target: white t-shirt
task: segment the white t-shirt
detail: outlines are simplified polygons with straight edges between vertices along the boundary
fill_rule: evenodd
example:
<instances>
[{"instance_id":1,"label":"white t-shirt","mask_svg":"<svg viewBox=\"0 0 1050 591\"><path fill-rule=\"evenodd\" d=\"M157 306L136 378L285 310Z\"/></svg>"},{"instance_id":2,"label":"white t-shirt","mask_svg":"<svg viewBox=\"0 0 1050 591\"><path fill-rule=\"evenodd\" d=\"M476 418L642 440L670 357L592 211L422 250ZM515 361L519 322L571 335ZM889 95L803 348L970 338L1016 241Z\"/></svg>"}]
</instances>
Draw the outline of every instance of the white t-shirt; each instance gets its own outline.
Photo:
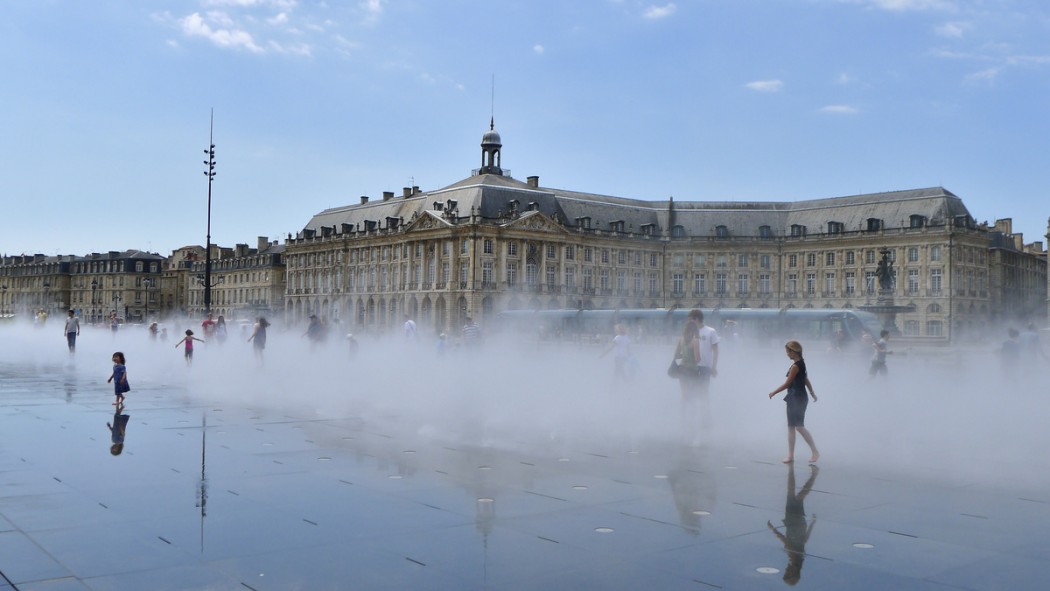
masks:
<instances>
[{"instance_id":1,"label":"white t-shirt","mask_svg":"<svg viewBox=\"0 0 1050 591\"><path fill-rule=\"evenodd\" d=\"M75 316L71 317L67 317L65 325L65 331L67 334L71 333L75 333L79 331L79 318Z\"/></svg>"},{"instance_id":2,"label":"white t-shirt","mask_svg":"<svg viewBox=\"0 0 1050 591\"><path fill-rule=\"evenodd\" d=\"M699 329L700 352L701 358L699 366L711 368L714 360L713 347L719 343L720 339L716 330L706 325Z\"/></svg>"}]
</instances>

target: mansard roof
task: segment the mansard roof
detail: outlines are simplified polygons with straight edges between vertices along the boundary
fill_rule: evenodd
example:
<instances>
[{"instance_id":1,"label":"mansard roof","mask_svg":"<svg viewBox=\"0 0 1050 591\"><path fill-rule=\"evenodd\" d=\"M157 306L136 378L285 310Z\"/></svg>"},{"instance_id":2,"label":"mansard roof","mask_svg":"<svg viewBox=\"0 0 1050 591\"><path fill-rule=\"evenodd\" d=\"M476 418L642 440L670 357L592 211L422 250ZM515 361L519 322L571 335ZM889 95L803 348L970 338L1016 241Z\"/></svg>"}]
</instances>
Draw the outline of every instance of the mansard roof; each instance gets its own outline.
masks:
<instances>
[{"instance_id":1,"label":"mansard roof","mask_svg":"<svg viewBox=\"0 0 1050 591\"><path fill-rule=\"evenodd\" d=\"M391 219L396 219L398 225L406 225L425 211L446 211L446 215L463 219L478 215L481 223L503 224L514 210L519 214L536 210L569 228L585 225L591 229L609 230L614 223L622 222L623 231L641 233L643 226L652 225L659 233L680 225L686 237L715 237L721 225L730 236L759 236L761 226L768 226L774 236L791 235L791 226L805 226L809 234L826 232L829 222L839 222L845 232L867 229L867 219L878 219L882 228L910 227L912 215L922 216L926 225L944 225L961 216L971 219L961 199L943 188L937 187L839 197L777 202L767 201L718 201L644 200L544 187L495 174L482 174L469 177L437 190L325 210L313 216L303 229L320 232L322 227L334 227L336 233L344 231L344 223L352 230L365 229L366 221L374 222L380 228L388 228Z\"/></svg>"}]
</instances>

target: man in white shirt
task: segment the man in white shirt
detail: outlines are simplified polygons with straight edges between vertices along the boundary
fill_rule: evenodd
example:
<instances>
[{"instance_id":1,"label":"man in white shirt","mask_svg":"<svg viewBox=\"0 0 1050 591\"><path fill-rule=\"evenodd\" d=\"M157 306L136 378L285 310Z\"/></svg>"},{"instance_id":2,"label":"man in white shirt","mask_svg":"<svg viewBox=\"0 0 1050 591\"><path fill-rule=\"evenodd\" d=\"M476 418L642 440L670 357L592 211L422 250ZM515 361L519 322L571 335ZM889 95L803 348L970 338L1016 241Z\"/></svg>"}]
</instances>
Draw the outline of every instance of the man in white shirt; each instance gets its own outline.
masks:
<instances>
[{"instance_id":1,"label":"man in white shirt","mask_svg":"<svg viewBox=\"0 0 1050 591\"><path fill-rule=\"evenodd\" d=\"M701 359L699 364L702 369L699 378L701 382L701 388L705 394L708 390L711 376L716 378L719 352L718 347L720 340L717 330L704 324L704 313L698 309L692 309L688 315L688 319L697 323L699 327L700 355Z\"/></svg>"},{"instance_id":2,"label":"man in white shirt","mask_svg":"<svg viewBox=\"0 0 1050 591\"><path fill-rule=\"evenodd\" d=\"M80 332L79 318L75 316L74 310L70 309L64 327L64 334L66 335L69 352L74 354L76 339Z\"/></svg>"}]
</instances>

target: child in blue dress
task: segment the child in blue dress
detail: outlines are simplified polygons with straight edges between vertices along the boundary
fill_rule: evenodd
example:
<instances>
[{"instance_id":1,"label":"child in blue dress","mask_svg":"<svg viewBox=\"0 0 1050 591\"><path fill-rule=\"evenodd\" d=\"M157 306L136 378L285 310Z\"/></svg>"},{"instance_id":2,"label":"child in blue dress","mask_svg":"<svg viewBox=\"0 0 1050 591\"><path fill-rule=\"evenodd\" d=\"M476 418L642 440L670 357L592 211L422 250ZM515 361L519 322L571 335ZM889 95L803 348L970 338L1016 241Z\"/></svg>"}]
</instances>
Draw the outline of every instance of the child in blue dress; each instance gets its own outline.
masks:
<instances>
[{"instance_id":1,"label":"child in blue dress","mask_svg":"<svg viewBox=\"0 0 1050 591\"><path fill-rule=\"evenodd\" d=\"M125 398L124 393L131 391L127 378L126 362L124 354L118 351L113 354L112 359L114 364L113 368L113 372L107 382L113 382L115 391L116 401L112 404L119 406L123 404Z\"/></svg>"}]
</instances>

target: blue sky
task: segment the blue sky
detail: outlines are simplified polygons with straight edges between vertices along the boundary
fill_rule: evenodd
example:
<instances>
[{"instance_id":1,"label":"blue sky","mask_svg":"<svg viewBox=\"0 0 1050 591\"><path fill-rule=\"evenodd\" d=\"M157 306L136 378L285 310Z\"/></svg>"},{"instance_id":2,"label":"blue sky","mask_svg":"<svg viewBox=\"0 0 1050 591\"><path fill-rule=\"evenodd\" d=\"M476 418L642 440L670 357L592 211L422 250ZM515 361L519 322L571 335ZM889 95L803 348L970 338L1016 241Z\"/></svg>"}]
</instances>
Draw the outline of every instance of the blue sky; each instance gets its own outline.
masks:
<instances>
[{"instance_id":1,"label":"blue sky","mask_svg":"<svg viewBox=\"0 0 1050 591\"><path fill-rule=\"evenodd\" d=\"M214 107L217 174L213 188L212 240L226 246L298 231L315 212L414 184L431 191L460 180L480 164L480 140L493 110L503 141L502 163L519 179L536 174L545 186L644 199L717 200L796 200L942 185L960 196L978 221L1009 217L1028 242L1043 239L1050 210L1050 6L1041 0L534 0L526 1L422 0L161 0L149 1L7 0L0 28L0 146L0 253L83 254L94 251L141 249L167 254L177 246L205 243L207 189L203 160Z\"/></svg>"}]
</instances>

